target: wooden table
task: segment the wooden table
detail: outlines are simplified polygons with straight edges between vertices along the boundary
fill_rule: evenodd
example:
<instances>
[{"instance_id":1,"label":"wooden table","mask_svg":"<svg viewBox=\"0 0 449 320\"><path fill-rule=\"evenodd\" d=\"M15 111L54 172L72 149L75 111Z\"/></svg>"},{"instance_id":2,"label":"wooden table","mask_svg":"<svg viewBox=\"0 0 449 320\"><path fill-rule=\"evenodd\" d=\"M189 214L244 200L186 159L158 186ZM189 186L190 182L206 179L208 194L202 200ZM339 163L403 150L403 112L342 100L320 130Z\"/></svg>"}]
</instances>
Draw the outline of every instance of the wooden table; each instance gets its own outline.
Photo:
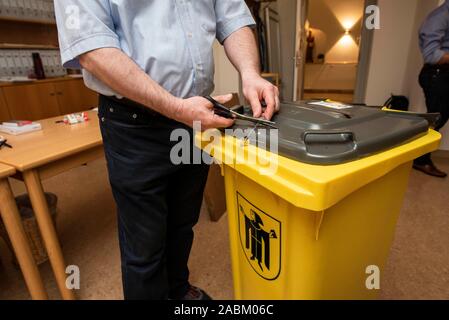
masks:
<instances>
[{"instance_id":1,"label":"wooden table","mask_svg":"<svg viewBox=\"0 0 449 320\"><path fill-rule=\"evenodd\" d=\"M21 219L9 182L7 178L15 174L17 172L14 168L1 164L0 165L0 215L9 237L18 262L22 271L25 281L33 300L43 300L48 299L40 274L29 245L28 240L23 227Z\"/></svg>"},{"instance_id":2,"label":"wooden table","mask_svg":"<svg viewBox=\"0 0 449 320\"><path fill-rule=\"evenodd\" d=\"M1 153L0 162L15 168L17 172L14 177L25 183L48 254L51 265L53 269L59 290L63 299L70 300L75 299L74 292L66 287L66 266L47 203L41 181L105 156L98 122L98 114L92 110L89 114L90 122L74 125L59 124L55 123L63 117L58 117L40 121L43 127L42 131L32 133L19 136L4 135L14 149L3 149Z\"/></svg>"}]
</instances>

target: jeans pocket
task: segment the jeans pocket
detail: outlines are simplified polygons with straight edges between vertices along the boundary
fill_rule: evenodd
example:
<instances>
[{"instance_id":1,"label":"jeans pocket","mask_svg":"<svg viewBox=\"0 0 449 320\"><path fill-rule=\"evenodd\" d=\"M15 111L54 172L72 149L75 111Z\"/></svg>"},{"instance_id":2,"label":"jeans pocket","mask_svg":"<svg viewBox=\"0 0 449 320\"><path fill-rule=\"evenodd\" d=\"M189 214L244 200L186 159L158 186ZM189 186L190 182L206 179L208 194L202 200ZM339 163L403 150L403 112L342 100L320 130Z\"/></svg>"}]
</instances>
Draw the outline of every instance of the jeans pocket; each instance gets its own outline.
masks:
<instances>
[{"instance_id":1,"label":"jeans pocket","mask_svg":"<svg viewBox=\"0 0 449 320\"><path fill-rule=\"evenodd\" d=\"M108 117L102 119L102 132L105 139L104 143L105 145L105 149L114 157L118 156L123 160L127 159L130 160L133 158L139 157L143 151L141 146L145 146L150 141L152 136L158 129L153 128L151 124L132 124Z\"/></svg>"},{"instance_id":2,"label":"jeans pocket","mask_svg":"<svg viewBox=\"0 0 449 320\"><path fill-rule=\"evenodd\" d=\"M440 73L435 70L430 71L426 70L424 70L420 73L419 78L419 82L420 86L424 89L427 88L432 85L435 81L438 81L439 74Z\"/></svg>"}]
</instances>

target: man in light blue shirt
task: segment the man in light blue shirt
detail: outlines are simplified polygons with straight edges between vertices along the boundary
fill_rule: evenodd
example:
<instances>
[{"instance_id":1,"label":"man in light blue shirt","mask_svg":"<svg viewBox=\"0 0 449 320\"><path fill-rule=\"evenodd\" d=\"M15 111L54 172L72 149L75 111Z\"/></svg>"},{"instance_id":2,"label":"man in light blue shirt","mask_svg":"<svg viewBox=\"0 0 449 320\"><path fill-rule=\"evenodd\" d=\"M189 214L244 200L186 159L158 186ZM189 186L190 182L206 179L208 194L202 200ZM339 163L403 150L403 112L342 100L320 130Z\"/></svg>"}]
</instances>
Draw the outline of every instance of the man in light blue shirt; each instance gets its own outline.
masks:
<instances>
[{"instance_id":1,"label":"man in light blue shirt","mask_svg":"<svg viewBox=\"0 0 449 320\"><path fill-rule=\"evenodd\" d=\"M430 65L447 64L449 63L449 1L446 0L444 4L439 7L430 14L424 22L419 33L419 39L420 47L423 57L425 63Z\"/></svg>"},{"instance_id":2,"label":"man in light blue shirt","mask_svg":"<svg viewBox=\"0 0 449 320\"><path fill-rule=\"evenodd\" d=\"M449 119L449 0L446 0L444 4L432 12L427 18L421 27L419 36L420 42L420 47L425 64L421 72L419 79L420 84L424 91L425 95L428 112L441 114L440 120L437 124L435 129L439 130L445 126ZM447 177L446 173L438 169L433 162L430 153L415 160L414 168L429 175L441 178Z\"/></svg>"},{"instance_id":3,"label":"man in light blue shirt","mask_svg":"<svg viewBox=\"0 0 449 320\"><path fill-rule=\"evenodd\" d=\"M170 151L175 143L170 141L171 131L180 128L190 129L194 121L201 121L202 129L230 127L234 121L214 115L211 103L201 97L212 93L214 70L212 48L215 37L224 45L227 55L241 75L244 95L251 104L255 116L270 119L279 106L278 89L260 77L260 65L254 36L250 28L255 23L243 0L56 0L55 4L62 59L65 67L82 68L86 85L100 94L99 115L111 185L117 205L124 294L126 299L208 299L207 293L190 285L187 265L193 238L192 228L197 222L208 170L207 165L174 165L170 160ZM224 104L232 96L215 97ZM263 99L267 106L266 110L260 105Z\"/></svg>"}]
</instances>

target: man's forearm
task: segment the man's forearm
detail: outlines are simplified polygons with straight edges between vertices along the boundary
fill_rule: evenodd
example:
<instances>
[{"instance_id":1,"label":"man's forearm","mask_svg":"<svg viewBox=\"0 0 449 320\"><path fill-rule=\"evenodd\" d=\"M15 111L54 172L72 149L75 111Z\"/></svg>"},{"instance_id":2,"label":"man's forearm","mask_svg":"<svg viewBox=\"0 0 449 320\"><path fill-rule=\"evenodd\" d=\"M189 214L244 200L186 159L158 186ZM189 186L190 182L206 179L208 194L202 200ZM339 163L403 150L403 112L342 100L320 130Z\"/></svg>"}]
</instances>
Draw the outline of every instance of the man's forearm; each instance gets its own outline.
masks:
<instances>
[{"instance_id":1,"label":"man's forearm","mask_svg":"<svg viewBox=\"0 0 449 320\"><path fill-rule=\"evenodd\" d=\"M245 27L230 35L224 42L225 51L229 59L240 73L242 80L243 93L246 99L250 102L255 117L265 117L265 119L271 119L274 113L279 110L280 106L279 97L279 90L271 83L262 78L260 72L260 65L259 54L255 37L252 31L249 27ZM262 101L266 102L266 108L262 108Z\"/></svg>"},{"instance_id":2,"label":"man's forearm","mask_svg":"<svg viewBox=\"0 0 449 320\"><path fill-rule=\"evenodd\" d=\"M243 79L247 76L252 76L255 74L260 75L260 63L256 40L252 31L249 27L245 27L230 35L224 42L224 48L229 59L235 67L240 73Z\"/></svg>"},{"instance_id":3,"label":"man's forearm","mask_svg":"<svg viewBox=\"0 0 449 320\"><path fill-rule=\"evenodd\" d=\"M121 50L113 48L103 48L85 54L80 57L80 62L83 68L84 68L109 87L120 95L137 102L154 110L170 118L175 118L180 104L180 99L176 98L154 81L136 64L124 53Z\"/></svg>"}]
</instances>

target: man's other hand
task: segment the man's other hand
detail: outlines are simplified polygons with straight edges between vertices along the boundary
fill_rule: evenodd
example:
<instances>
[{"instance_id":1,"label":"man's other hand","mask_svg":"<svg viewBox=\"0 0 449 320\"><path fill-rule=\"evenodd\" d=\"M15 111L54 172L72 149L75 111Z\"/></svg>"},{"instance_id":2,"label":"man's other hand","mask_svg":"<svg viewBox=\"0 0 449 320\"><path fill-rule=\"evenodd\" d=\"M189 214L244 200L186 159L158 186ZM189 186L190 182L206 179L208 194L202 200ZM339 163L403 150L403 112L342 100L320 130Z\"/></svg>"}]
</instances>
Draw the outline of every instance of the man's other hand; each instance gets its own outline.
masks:
<instances>
[{"instance_id":1,"label":"man's other hand","mask_svg":"<svg viewBox=\"0 0 449 320\"><path fill-rule=\"evenodd\" d=\"M175 116L174 114L174 119L191 127L193 126L193 122L197 121L201 122L201 130L205 131L205 130L217 128L226 128L231 126L234 124L234 120L224 118L214 114L213 106L211 102L202 97L194 97L186 99L180 100L180 103ZM233 96L231 94L227 95L213 97L215 100L223 104L225 104L232 100Z\"/></svg>"},{"instance_id":2,"label":"man's other hand","mask_svg":"<svg viewBox=\"0 0 449 320\"><path fill-rule=\"evenodd\" d=\"M449 54L446 53L446 55L445 53L438 63L439 65L448 64L449 64Z\"/></svg>"},{"instance_id":3,"label":"man's other hand","mask_svg":"<svg viewBox=\"0 0 449 320\"><path fill-rule=\"evenodd\" d=\"M253 111L254 117L258 118L263 116L267 120L271 120L274 114L280 110L279 89L271 83L264 79L257 73L242 76L243 86L243 92L245 97L249 102L251 106ZM264 112L262 107L261 101L265 101L267 106Z\"/></svg>"}]
</instances>

